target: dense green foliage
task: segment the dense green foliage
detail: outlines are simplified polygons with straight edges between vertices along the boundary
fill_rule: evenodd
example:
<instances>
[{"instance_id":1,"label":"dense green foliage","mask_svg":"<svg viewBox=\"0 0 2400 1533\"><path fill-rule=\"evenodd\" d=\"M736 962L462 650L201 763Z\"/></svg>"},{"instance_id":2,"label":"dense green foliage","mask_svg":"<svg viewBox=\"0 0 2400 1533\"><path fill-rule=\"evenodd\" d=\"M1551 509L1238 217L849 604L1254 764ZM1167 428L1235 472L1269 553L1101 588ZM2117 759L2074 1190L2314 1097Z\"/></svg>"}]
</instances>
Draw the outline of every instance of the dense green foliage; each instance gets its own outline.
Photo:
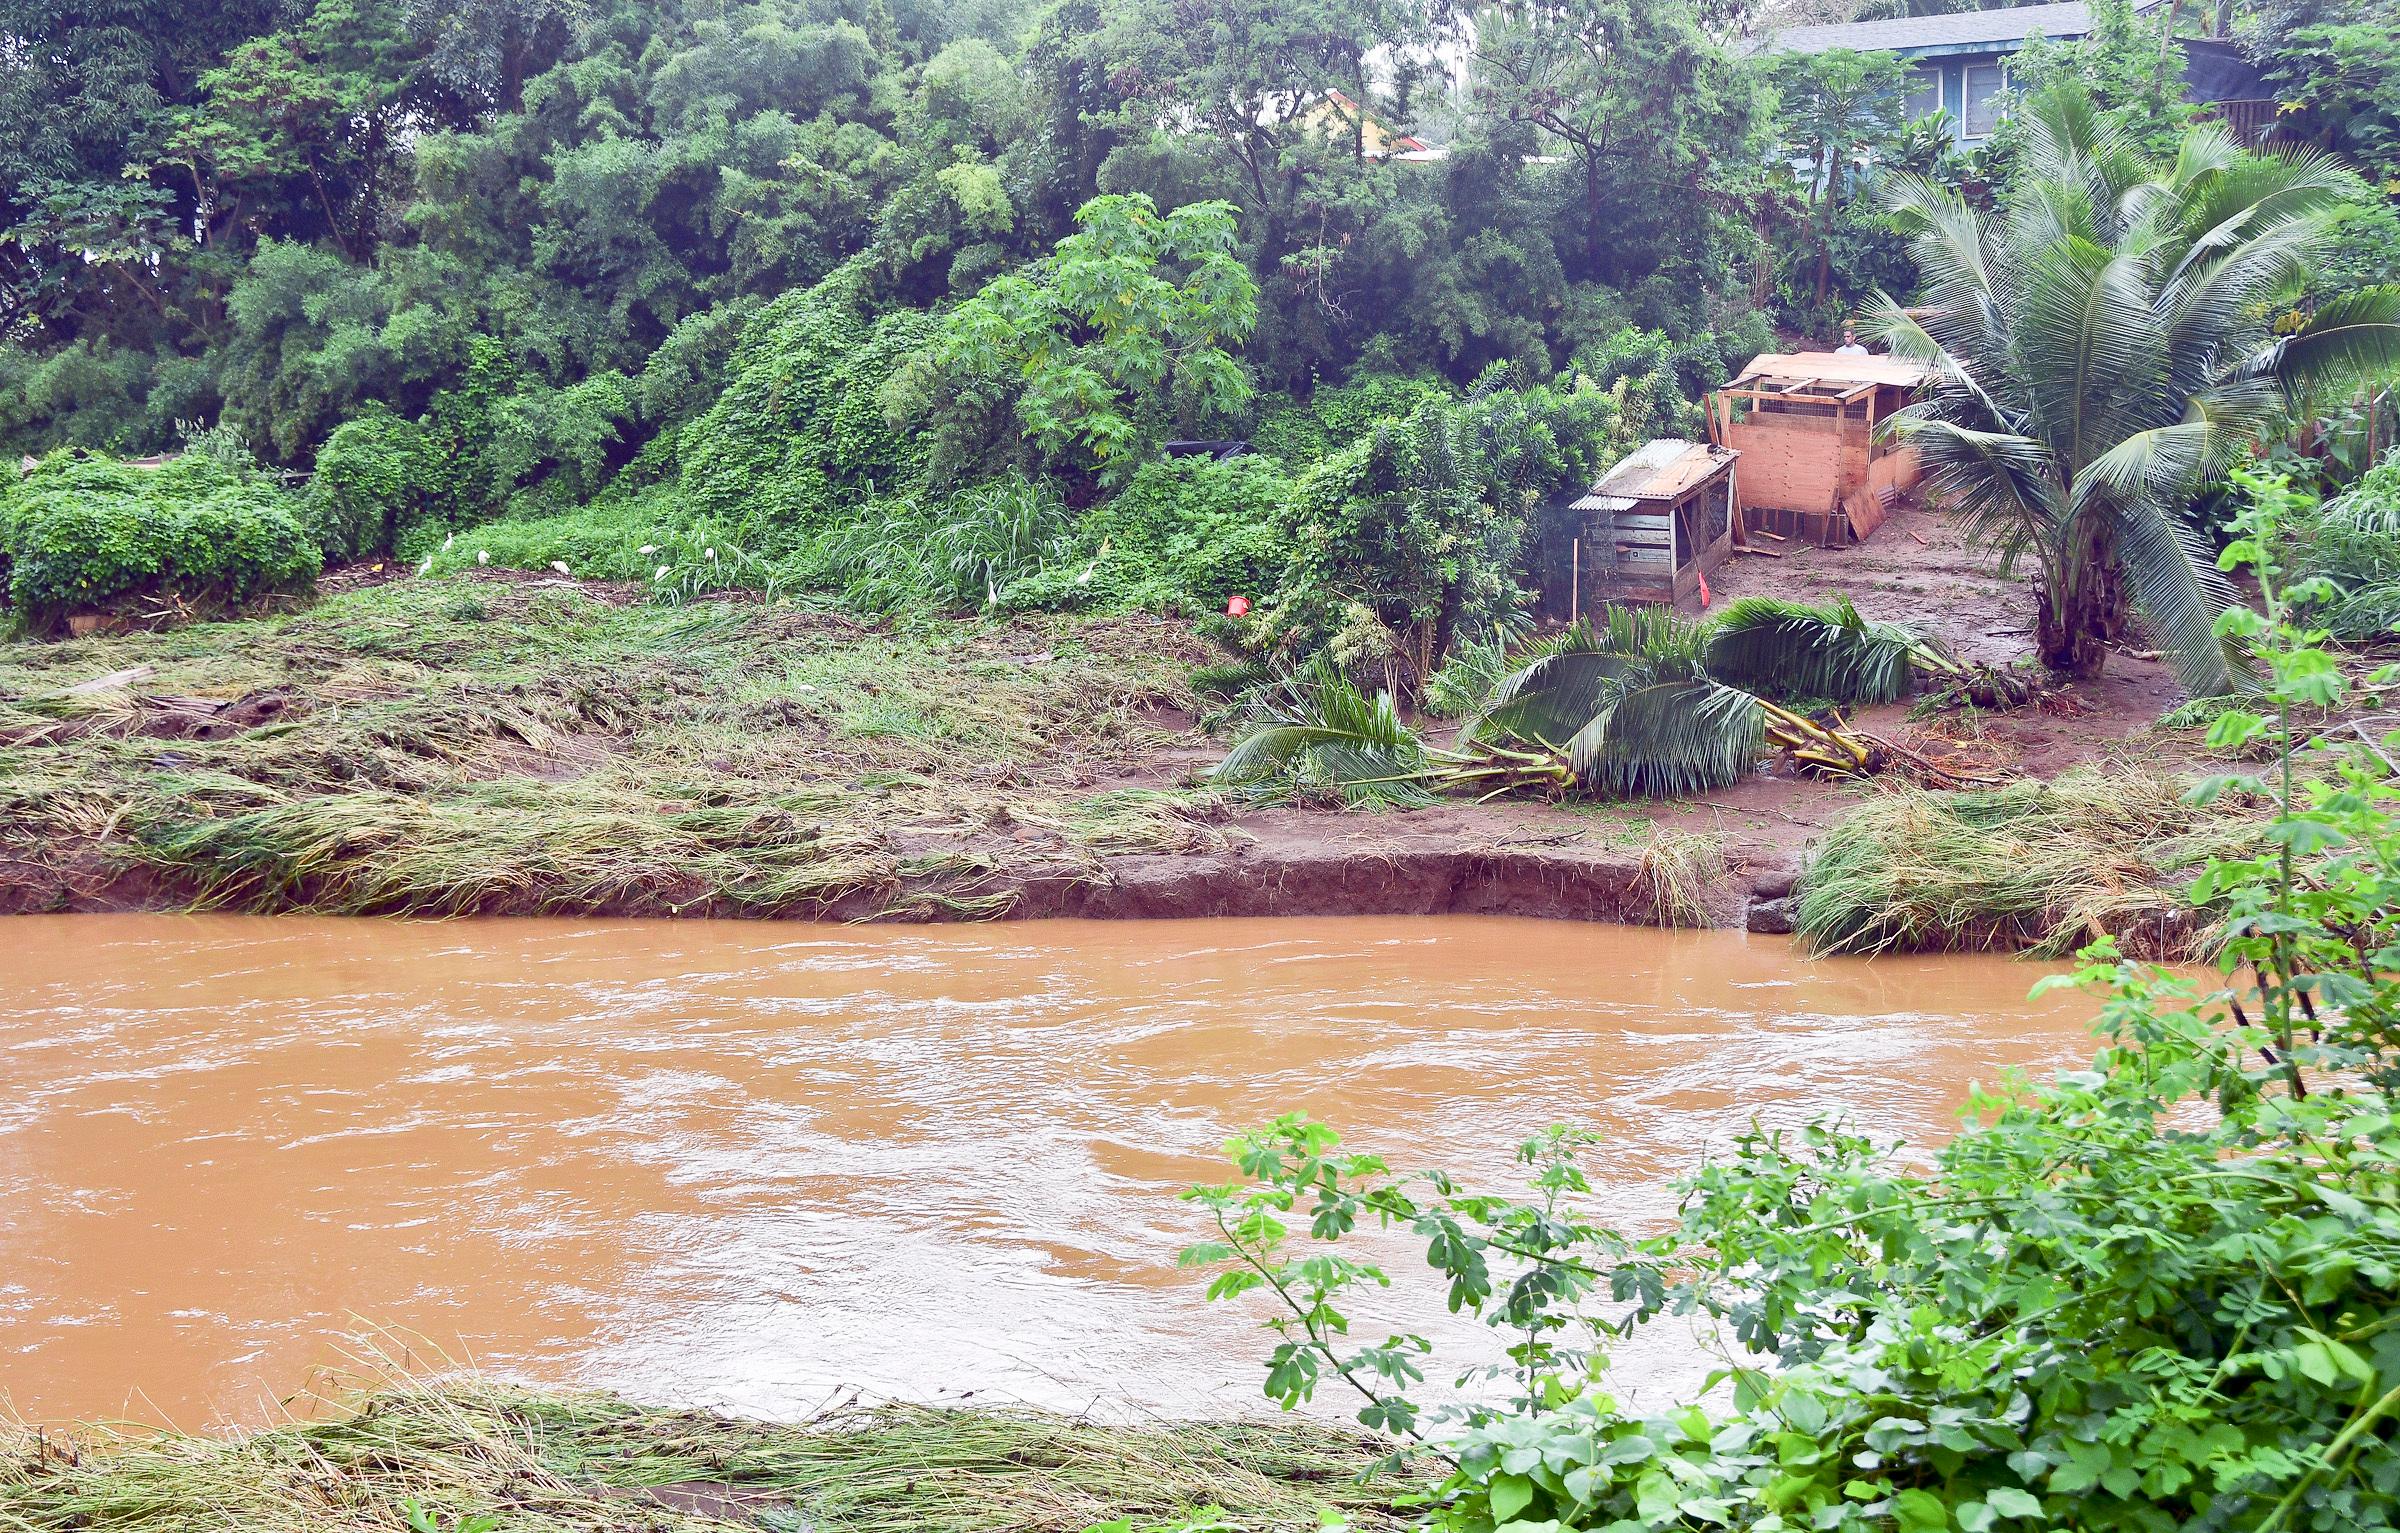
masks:
<instances>
[{"instance_id":1,"label":"dense green foliage","mask_svg":"<svg viewBox=\"0 0 2400 1533\"><path fill-rule=\"evenodd\" d=\"M2394 453L2363 475L2351 489L2326 501L2302 506L2288 518L2288 527L2297 542L2292 557L2295 574L2312 582L2306 606L2311 618L2339 638L2358 642L2387 638L2400 631L2400 453Z\"/></svg>"},{"instance_id":2,"label":"dense green foliage","mask_svg":"<svg viewBox=\"0 0 2400 1533\"><path fill-rule=\"evenodd\" d=\"M71 614L135 598L151 598L170 609L202 607L308 586L322 562L297 509L268 476L204 453L187 454L162 468L144 469L75 453L57 454L0 491L0 562L13 606L36 631L53 631Z\"/></svg>"},{"instance_id":3,"label":"dense green foliage","mask_svg":"<svg viewBox=\"0 0 2400 1533\"><path fill-rule=\"evenodd\" d=\"M225 432L297 483L306 525L327 558L512 564L641 581L668 600L736 584L829 593L870 606L1257 609L1233 636L1253 668L1330 650L1355 680L1413 702L1453 652L1559 592L1562 495L1648 435L1701 435L1699 395L1792 329L1829 343L1871 292L1913 298L1919 273L1876 187L1899 169L1978 206L2024 181L2038 142L2016 121L1970 156L1900 111L1905 75L1889 57L1757 53L1736 39L1770 19L1743 0L1571 0L1462 9L1432 0L986 0L958 6L919 0L245 0L193 21L146 0L96 13L0 0L0 449L144 454ZM2388 151L2371 0L2272 0L2292 13L2242 18L2294 107L2290 128L2376 169ZM2166 152L2191 116L2163 83L2174 19L2109 1L2092 42L2028 52L2019 82L2079 81L2129 145ZM2382 194L2345 179L2322 210L2336 235L2284 318L2303 327L2400 263L2400 222ZM2307 400L2318 429L2244 417L2294 460L2360 467L2390 435L2376 398ZM1167 466L1168 441L1248 438L1274 467Z\"/></svg>"},{"instance_id":4,"label":"dense green foliage","mask_svg":"<svg viewBox=\"0 0 2400 1533\"><path fill-rule=\"evenodd\" d=\"M429 511L432 490L442 475L425 432L416 424L380 411L358 416L337 428L319 453L304 505L312 533L329 563L344 563L362 556L391 550Z\"/></svg>"},{"instance_id":5,"label":"dense green foliage","mask_svg":"<svg viewBox=\"0 0 2400 1533\"><path fill-rule=\"evenodd\" d=\"M1257 286L1237 259L1234 209L1223 203L1190 203L1162 216L1146 195L1096 197L1076 213L1077 230L1028 273L999 276L946 316L936 337L886 387L893 416L930 421L937 472L945 477L1031 454L1037 463L1070 471L1123 471L1172 424L1195 436L1238 416L1251 385L1225 349L1246 339L1257 321Z\"/></svg>"}]
</instances>

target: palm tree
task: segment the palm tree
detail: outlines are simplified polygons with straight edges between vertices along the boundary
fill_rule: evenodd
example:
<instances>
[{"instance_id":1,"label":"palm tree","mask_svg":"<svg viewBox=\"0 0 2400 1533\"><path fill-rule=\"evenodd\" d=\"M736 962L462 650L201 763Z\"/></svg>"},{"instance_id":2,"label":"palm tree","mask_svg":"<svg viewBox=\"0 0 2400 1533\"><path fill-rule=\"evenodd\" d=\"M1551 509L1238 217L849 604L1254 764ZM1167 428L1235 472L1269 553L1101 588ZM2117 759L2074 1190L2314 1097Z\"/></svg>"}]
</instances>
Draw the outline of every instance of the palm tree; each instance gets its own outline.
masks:
<instances>
[{"instance_id":1,"label":"palm tree","mask_svg":"<svg viewBox=\"0 0 2400 1533\"><path fill-rule=\"evenodd\" d=\"M1886 201L1913 233L1925 302L1909 309L1879 294L1871 323L1894 353L1932 366L1929 396L1894 418L1890 430L1924 457L1933 493L1954 500L2006 568L2029 556L2038 567L2037 650L2045 667L2075 676L2096 675L2130 605L2137 610L2193 695L2230 692L2242 663L2214 634L2214 620L2233 595L2180 513L2248 444L2281 423L2292 391L2316 379L2400 364L2400 286L2356 290L2292 322L2287 305L2353 176L2322 155L2248 153L2215 124L2191 131L2171 165L2143 156L2073 83L2046 90L2025 107L2027 136L2020 176L1996 213L1979 217L1958 194L1907 174L1886 178Z\"/></svg>"}]
</instances>

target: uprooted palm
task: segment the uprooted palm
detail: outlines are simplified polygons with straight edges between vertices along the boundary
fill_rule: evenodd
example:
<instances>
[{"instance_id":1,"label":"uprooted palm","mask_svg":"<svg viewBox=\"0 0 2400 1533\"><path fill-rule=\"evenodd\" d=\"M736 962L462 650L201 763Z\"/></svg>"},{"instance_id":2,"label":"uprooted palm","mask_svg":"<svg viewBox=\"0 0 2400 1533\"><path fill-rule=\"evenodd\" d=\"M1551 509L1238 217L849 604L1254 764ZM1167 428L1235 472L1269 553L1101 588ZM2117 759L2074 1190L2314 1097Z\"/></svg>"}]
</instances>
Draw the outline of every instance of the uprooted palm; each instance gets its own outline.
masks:
<instances>
[{"instance_id":1,"label":"uprooted palm","mask_svg":"<svg viewBox=\"0 0 2400 1533\"><path fill-rule=\"evenodd\" d=\"M1977 216L1956 193L1911 176L1891 176L1884 196L1913 234L1925 301L1911 309L1880 297L1874 326L1896 354L1933 365L1930 397L1894 418L1891 430L1924 457L1933 491L1960 506L1975 533L2010 563L2028 556L2039 566L2038 654L2047 667L2075 675L2096 674L2129 606L2138 609L2187 688L2199 696L2229 691L2241 666L2213 634L2214 618L2232 595L2179 513L2250 441L2279 423L2289 391L2311 381L2400 364L2400 286L2360 290L2276 323L2352 177L2329 160L2306 153L2271 156L2248 152L2215 125L2193 130L2172 165L2149 160L2118 134L2077 87L2054 88L2028 104L2025 172L1997 214Z\"/></svg>"},{"instance_id":2,"label":"uprooted palm","mask_svg":"<svg viewBox=\"0 0 2400 1533\"><path fill-rule=\"evenodd\" d=\"M1446 749L1427 744L1402 722L1388 697L1370 700L1322 659L1290 680L1215 772L1221 783L1267 785L1277 791L1337 796L1347 803L1420 801L1429 793L1641 796L1709 791L1738 781L1770 746L1798 769L1850 777L1877 769L1892 747L1842 726L1817 723L1769 700L1762 692L1792 693L1789 677L1806 676L1813 694L1830 702L1889 701L1923 671L1945 676L1955 668L1930 645L1899 625L1868 622L1845 603L1823 609L1783 603L1734 607L1712 625L1693 625L1662 609L1613 609L1527 651Z\"/></svg>"}]
</instances>

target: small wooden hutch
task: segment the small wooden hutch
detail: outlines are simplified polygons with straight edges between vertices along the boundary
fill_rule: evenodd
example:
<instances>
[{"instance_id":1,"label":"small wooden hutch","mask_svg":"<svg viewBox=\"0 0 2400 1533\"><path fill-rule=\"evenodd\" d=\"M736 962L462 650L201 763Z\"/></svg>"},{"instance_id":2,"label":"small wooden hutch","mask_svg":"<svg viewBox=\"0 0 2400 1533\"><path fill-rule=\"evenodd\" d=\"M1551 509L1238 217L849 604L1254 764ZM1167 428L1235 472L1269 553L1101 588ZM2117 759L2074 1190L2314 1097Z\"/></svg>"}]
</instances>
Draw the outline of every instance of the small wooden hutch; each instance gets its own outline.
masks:
<instances>
[{"instance_id":1,"label":"small wooden hutch","mask_svg":"<svg viewBox=\"0 0 2400 1533\"><path fill-rule=\"evenodd\" d=\"M1878 425L1904 406L1929 375L1923 365L1888 356L1861 353L1812 352L1760 355L1709 401L1711 440L1744 455L1739 501L1743 525L1831 547L1845 547L1872 534L1898 496L1914 488L1923 474L1914 451L1879 439Z\"/></svg>"},{"instance_id":2,"label":"small wooden hutch","mask_svg":"<svg viewBox=\"0 0 2400 1533\"><path fill-rule=\"evenodd\" d=\"M1578 609L1614 602L1678 604L1703 589L1706 575L1727 557L1735 542L1735 451L1676 439L1657 439L1624 458L1588 493L1571 504L1577 530L1573 555Z\"/></svg>"}]
</instances>

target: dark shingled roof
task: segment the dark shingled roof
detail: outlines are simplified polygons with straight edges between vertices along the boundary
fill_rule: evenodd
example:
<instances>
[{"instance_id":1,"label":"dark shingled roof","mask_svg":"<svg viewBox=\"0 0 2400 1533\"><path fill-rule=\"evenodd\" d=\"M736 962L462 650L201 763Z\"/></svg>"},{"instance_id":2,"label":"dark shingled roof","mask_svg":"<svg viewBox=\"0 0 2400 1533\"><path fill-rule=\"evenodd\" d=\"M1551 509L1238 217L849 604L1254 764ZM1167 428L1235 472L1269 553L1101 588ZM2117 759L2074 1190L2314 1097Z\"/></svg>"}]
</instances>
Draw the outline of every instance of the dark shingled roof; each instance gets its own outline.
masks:
<instances>
[{"instance_id":1,"label":"dark shingled roof","mask_svg":"<svg viewBox=\"0 0 2400 1533\"><path fill-rule=\"evenodd\" d=\"M2054 40L2078 40L2094 30L2092 7L2081 0L1921 17L1788 27L1770 34L1764 40L1766 51L1814 54L1843 48L1857 51L1958 50L1989 43L1997 51L2012 49L2035 33Z\"/></svg>"}]
</instances>

